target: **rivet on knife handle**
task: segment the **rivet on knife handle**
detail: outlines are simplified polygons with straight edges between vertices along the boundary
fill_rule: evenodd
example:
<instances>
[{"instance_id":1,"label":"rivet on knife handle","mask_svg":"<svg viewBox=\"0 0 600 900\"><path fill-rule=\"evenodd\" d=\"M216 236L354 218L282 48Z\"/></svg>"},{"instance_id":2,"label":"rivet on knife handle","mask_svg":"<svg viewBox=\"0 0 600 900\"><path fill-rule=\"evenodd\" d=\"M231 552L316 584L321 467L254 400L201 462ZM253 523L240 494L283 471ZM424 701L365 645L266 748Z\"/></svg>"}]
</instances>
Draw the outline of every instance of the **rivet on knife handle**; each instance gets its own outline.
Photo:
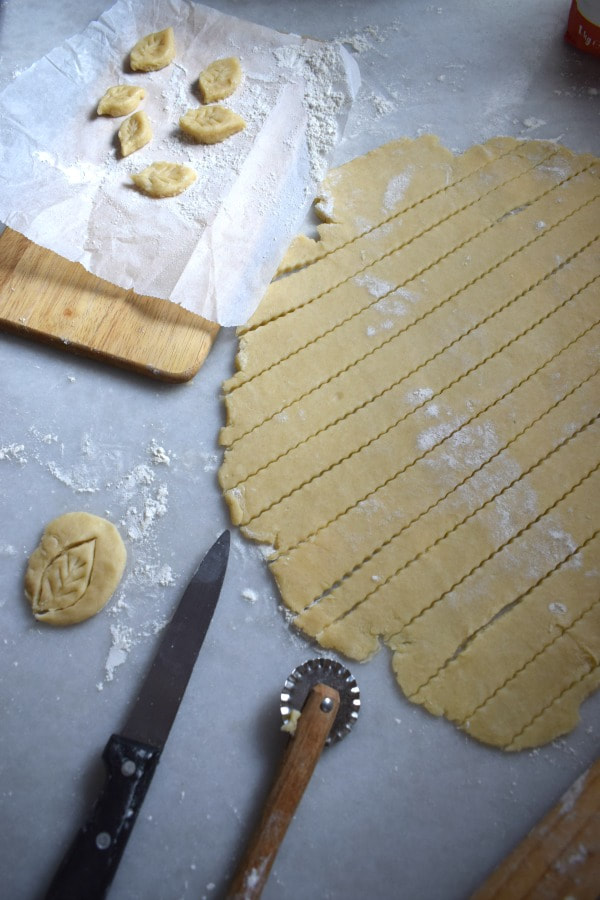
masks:
<instances>
[{"instance_id":1,"label":"rivet on knife handle","mask_svg":"<svg viewBox=\"0 0 600 900\"><path fill-rule=\"evenodd\" d=\"M89 819L75 838L54 877L46 896L46 900L101 900L113 878L159 759L161 751L119 735L112 735L105 748L103 758L107 772L106 783Z\"/></svg>"}]
</instances>

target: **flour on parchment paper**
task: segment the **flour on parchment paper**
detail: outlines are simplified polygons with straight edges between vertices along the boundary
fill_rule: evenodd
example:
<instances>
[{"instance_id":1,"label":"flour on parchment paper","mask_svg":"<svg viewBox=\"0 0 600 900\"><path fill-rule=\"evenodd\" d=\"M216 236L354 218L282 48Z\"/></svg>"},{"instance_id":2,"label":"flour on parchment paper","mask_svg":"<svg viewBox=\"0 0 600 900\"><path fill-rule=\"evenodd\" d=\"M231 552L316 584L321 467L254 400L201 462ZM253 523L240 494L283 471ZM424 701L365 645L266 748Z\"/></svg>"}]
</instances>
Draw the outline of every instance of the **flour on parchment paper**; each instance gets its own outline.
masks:
<instances>
[{"instance_id":1,"label":"flour on parchment paper","mask_svg":"<svg viewBox=\"0 0 600 900\"><path fill-rule=\"evenodd\" d=\"M10 83L0 95L0 219L32 240L124 288L170 300L225 326L246 322L269 283L287 245L300 226L327 167L328 156L340 138L360 80L357 64L340 43L319 42L245 22L189 0L171 0L167 8L150 0L119 0L98 19ZM239 56L245 76L226 105L246 121L245 130L218 145L199 145L179 133L178 122L187 109L199 106L195 85L200 71L217 57ZM141 83L146 90L143 107L151 122L154 136L149 144L123 160L116 152L114 120L93 115L100 96L113 83ZM198 180L182 195L157 202L132 189L131 174L160 159L193 166ZM178 52L172 65L150 74L125 72L122 62L141 33L163 29L171 20Z\"/></svg>"}]
</instances>

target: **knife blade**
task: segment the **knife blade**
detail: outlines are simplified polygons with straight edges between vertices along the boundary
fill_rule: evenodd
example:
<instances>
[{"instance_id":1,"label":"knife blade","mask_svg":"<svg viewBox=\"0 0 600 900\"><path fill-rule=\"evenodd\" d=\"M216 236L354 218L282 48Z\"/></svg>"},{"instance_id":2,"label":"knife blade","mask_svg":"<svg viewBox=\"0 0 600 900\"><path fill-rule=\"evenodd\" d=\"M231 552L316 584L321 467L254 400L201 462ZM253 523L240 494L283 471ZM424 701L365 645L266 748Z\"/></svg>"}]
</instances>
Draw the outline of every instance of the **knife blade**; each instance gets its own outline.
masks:
<instances>
[{"instance_id":1,"label":"knife blade","mask_svg":"<svg viewBox=\"0 0 600 900\"><path fill-rule=\"evenodd\" d=\"M78 833L59 866L46 894L46 900L102 900L110 886L157 765L213 615L225 575L230 545L229 531L224 531L203 559L188 585L170 622L164 632L152 663L123 729L109 738L102 755L106 770L106 781L89 818Z\"/></svg>"}]
</instances>

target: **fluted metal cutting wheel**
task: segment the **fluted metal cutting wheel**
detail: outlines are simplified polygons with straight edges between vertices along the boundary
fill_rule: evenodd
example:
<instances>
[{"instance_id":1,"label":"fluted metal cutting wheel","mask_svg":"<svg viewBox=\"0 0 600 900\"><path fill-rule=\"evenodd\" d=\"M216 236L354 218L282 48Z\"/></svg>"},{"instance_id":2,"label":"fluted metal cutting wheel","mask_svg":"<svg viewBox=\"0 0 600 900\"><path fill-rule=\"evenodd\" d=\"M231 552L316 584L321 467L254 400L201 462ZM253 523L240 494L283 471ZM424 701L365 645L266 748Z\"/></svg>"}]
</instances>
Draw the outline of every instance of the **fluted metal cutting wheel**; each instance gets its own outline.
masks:
<instances>
[{"instance_id":1,"label":"fluted metal cutting wheel","mask_svg":"<svg viewBox=\"0 0 600 900\"><path fill-rule=\"evenodd\" d=\"M280 710L284 725L288 726L295 714L300 713L312 688L317 684L322 683L335 688L340 696L340 705L332 727L325 743L329 745L338 742L350 731L358 717L360 706L360 692L356 681L348 669L333 659L323 657L308 660L294 669L286 681L280 696Z\"/></svg>"}]
</instances>

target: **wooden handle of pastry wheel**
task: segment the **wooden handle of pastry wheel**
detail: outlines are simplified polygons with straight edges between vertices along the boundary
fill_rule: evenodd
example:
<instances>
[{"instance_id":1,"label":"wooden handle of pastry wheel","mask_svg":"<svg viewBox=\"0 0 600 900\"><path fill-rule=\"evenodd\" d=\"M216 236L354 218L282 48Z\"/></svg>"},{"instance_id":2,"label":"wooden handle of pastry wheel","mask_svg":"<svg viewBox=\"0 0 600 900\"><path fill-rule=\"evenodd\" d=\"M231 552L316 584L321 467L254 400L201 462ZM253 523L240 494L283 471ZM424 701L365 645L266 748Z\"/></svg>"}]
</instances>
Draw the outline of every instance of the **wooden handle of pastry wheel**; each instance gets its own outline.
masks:
<instances>
[{"instance_id":1,"label":"wooden handle of pastry wheel","mask_svg":"<svg viewBox=\"0 0 600 900\"><path fill-rule=\"evenodd\" d=\"M472 900L552 900L569 897L575 900L596 900L600 890L600 759L575 781L559 801L473 895Z\"/></svg>"},{"instance_id":2,"label":"wooden handle of pastry wheel","mask_svg":"<svg viewBox=\"0 0 600 900\"><path fill-rule=\"evenodd\" d=\"M259 824L251 839L231 884L227 896L228 900L254 900L260 896L266 882L280 845L320 756L336 716L340 701L338 690L321 683L312 689L303 707L294 733L284 754L279 771L268 795Z\"/></svg>"}]
</instances>

